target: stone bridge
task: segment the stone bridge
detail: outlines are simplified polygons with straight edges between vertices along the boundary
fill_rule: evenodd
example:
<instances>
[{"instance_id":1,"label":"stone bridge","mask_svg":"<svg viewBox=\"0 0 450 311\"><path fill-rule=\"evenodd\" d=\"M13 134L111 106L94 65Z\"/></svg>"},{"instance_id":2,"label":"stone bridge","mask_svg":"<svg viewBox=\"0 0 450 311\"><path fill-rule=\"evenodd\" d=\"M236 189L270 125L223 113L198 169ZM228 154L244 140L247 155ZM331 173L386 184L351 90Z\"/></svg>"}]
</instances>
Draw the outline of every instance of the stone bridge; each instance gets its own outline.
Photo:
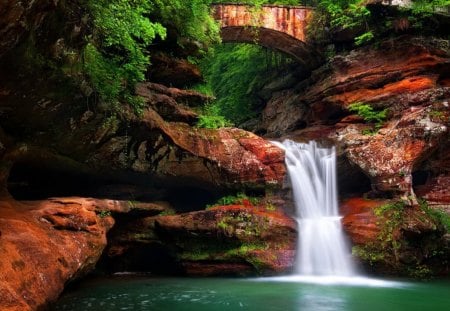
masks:
<instances>
[{"instance_id":1,"label":"stone bridge","mask_svg":"<svg viewBox=\"0 0 450 311\"><path fill-rule=\"evenodd\" d=\"M306 29L311 18L313 11L312 7L276 5L265 5L260 8L242 4L231 3L229 4L212 4L215 19L220 21L222 42L230 42L253 43L287 54L299 62L304 64L311 68L316 67L320 64L322 59L318 53L307 43Z\"/></svg>"}]
</instances>

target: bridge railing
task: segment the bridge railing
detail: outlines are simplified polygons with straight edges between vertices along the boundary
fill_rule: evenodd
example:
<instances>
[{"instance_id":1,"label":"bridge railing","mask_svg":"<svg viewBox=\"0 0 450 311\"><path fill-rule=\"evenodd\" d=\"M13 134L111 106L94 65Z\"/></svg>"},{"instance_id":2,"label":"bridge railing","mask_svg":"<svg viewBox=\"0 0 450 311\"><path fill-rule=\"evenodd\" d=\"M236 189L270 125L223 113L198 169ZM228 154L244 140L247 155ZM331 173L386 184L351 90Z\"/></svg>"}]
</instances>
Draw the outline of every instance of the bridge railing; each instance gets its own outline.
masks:
<instances>
[{"instance_id":1,"label":"bridge railing","mask_svg":"<svg viewBox=\"0 0 450 311\"><path fill-rule=\"evenodd\" d=\"M303 1L299 1L299 3L295 5L275 4L264 4L260 6L269 7L275 7L294 8L315 7L317 6L317 0L301 0ZM257 6L253 3L247 3L244 1L240 2L215 2L211 3L211 6L224 5L246 6Z\"/></svg>"}]
</instances>

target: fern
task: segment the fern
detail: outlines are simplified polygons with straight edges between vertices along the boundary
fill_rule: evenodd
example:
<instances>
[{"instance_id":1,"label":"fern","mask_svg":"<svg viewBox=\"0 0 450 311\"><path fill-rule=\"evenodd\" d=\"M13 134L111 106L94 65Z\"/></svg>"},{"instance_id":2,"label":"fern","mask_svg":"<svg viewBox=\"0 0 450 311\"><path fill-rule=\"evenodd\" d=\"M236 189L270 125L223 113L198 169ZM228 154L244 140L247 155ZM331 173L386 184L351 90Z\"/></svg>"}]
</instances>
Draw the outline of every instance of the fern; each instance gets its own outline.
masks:
<instances>
[{"instance_id":1,"label":"fern","mask_svg":"<svg viewBox=\"0 0 450 311\"><path fill-rule=\"evenodd\" d=\"M387 108L380 111L375 111L371 105L361 102L356 102L351 104L350 104L348 108L350 112L355 112L359 116L363 118L365 122L373 123L375 127L375 132L367 131L366 134L373 134L377 132L385 121L387 116Z\"/></svg>"}]
</instances>

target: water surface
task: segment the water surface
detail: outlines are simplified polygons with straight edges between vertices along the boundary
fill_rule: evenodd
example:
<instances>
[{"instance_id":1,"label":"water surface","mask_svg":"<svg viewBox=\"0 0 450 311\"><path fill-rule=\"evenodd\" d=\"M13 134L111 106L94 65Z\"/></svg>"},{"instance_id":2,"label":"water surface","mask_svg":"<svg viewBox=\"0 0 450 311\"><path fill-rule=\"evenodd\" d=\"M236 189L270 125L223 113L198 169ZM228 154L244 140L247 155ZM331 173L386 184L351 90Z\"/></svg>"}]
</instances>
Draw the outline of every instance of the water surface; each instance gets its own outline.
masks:
<instances>
[{"instance_id":1,"label":"water surface","mask_svg":"<svg viewBox=\"0 0 450 311\"><path fill-rule=\"evenodd\" d=\"M450 281L419 283L374 280L370 282L361 278L353 278L354 282L341 278L336 279L297 277L250 279L196 278L156 278L129 276L116 276L105 278L97 278L84 281L63 296L51 310L83 311L94 310L110 311L121 310L189 310L196 311L243 310L268 311L273 310L285 311L296 310L317 311L328 310L332 311L339 310L349 311L353 310L376 311L392 310L401 311L450 310Z\"/></svg>"}]
</instances>

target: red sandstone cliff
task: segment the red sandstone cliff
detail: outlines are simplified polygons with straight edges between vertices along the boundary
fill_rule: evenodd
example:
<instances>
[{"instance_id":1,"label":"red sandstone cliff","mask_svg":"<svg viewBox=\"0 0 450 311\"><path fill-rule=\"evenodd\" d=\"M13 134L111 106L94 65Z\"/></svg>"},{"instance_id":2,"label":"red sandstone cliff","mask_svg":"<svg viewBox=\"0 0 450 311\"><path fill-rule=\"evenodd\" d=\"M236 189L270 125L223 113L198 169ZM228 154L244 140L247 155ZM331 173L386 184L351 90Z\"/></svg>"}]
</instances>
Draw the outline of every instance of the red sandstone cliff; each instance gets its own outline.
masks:
<instances>
[{"instance_id":1,"label":"red sandstone cliff","mask_svg":"<svg viewBox=\"0 0 450 311\"><path fill-rule=\"evenodd\" d=\"M111 265L123 265L146 252L171 258L169 272L203 275L271 273L289 271L294 256L295 224L280 208L288 205L281 201L274 212L272 205L252 206L244 204L203 210L205 200L198 202L198 197L209 196L208 201L227 191L245 188L262 194L281 189L285 175L283 151L252 133L233 128L209 130L192 127L198 116L190 107L209 99L199 93L175 89L152 83L139 84L136 91L146 99L144 114L138 117L127 111L113 119L101 105L96 106L62 88L68 86L42 74L29 76L16 71L21 60L14 60L14 50L30 28L38 28L47 15L55 9L55 1L31 1L29 7L9 0L0 4L1 56L6 55L1 64L0 89L0 247L7 254L0 259L0 299L2 307L9 310L33 310L56 298L67 282L92 270L106 245L106 233L114 223L109 213L122 222L113 229L105 254ZM379 47L367 47L332 59L329 64L315 71L308 80L299 82L294 89L284 89L273 95L263 114L261 127L270 136L287 136L300 140L316 139L336 144L340 153L341 172L348 192L361 192L359 180L368 181L373 191L368 195L401 197L413 206L417 203L415 193L436 207L448 207L449 193L448 129L449 123L450 70L448 41L418 38L403 38L383 42ZM415 206L403 211L403 222L392 232L402 245L386 257L380 271L401 273L394 264L420 266L433 260L433 250L440 249L436 243L447 243L441 230ZM378 243L383 219L373 213L380 202L351 201L344 204L344 225L355 245ZM36 195L27 186L28 182L39 190L64 185L60 191L88 191L82 187L85 182L94 194L104 197L126 197L129 202L95 200L78 198L17 202L9 195ZM361 100L378 108L389 108L389 117L377 134L369 135L362 134L370 125L348 111L348 104ZM145 208L133 201L137 198L151 201ZM227 247L217 249L217 238ZM46 179L54 179L50 187L45 187ZM163 215L159 213L176 211L177 215ZM193 71L180 63L182 70ZM71 177L75 183L64 184ZM185 187L188 193L180 196Z\"/></svg>"}]
</instances>

